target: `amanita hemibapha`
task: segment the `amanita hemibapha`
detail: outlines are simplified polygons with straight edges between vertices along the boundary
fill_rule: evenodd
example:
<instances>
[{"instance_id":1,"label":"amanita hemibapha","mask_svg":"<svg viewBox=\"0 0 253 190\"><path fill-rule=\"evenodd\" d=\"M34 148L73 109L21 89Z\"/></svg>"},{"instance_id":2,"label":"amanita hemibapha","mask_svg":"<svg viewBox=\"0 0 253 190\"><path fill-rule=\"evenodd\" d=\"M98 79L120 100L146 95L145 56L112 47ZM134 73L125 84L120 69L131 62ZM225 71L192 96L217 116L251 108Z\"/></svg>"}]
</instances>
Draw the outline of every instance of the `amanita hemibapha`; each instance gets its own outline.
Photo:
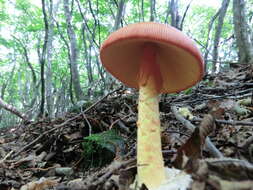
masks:
<instances>
[{"instance_id":1,"label":"amanita hemibapha","mask_svg":"<svg viewBox=\"0 0 253 190\"><path fill-rule=\"evenodd\" d=\"M144 183L150 189L158 189L162 184L166 183L166 174L162 155L161 144L161 137L158 101L158 95L161 93L175 93L186 89L196 84L202 78L204 71L204 63L200 52L195 45L194 42L180 31L168 25L151 22L143 22L129 25L118 30L109 35L102 45L100 51L100 55L101 61L105 68L115 77L128 86L139 89L138 121L137 124L138 128L137 137L137 165L138 181L140 184Z\"/></svg>"}]
</instances>

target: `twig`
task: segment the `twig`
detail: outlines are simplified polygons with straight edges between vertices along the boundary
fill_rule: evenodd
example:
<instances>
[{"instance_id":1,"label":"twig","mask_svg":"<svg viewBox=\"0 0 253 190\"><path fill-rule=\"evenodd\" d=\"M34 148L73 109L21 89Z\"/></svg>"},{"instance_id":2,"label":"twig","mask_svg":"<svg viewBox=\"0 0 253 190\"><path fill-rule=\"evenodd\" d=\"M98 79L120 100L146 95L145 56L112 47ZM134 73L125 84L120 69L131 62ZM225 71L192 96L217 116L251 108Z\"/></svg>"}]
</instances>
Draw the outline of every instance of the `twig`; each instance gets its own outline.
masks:
<instances>
[{"instance_id":1,"label":"twig","mask_svg":"<svg viewBox=\"0 0 253 190\"><path fill-rule=\"evenodd\" d=\"M135 155L134 157L128 160L124 161L119 160L115 160L106 168L106 172L105 170L102 175L99 173L95 175L88 179L86 185L85 189L92 189L92 187L96 187L99 185L100 185L106 181L115 171L119 171L119 169L128 167L130 165L136 165L137 160ZM172 155L176 153L175 151L169 150L163 150L162 152L164 156ZM101 177L98 177L99 176Z\"/></svg>"},{"instance_id":2,"label":"twig","mask_svg":"<svg viewBox=\"0 0 253 190\"><path fill-rule=\"evenodd\" d=\"M169 130L165 132L171 133L175 133L188 137L190 137L190 135L186 134L185 133L174 130Z\"/></svg>"},{"instance_id":3,"label":"twig","mask_svg":"<svg viewBox=\"0 0 253 190\"><path fill-rule=\"evenodd\" d=\"M88 125L89 129L89 137L92 133L92 127L90 123L85 114L84 112L82 115Z\"/></svg>"},{"instance_id":4,"label":"twig","mask_svg":"<svg viewBox=\"0 0 253 190\"><path fill-rule=\"evenodd\" d=\"M226 98L235 99L239 99L247 97L249 97L253 94L250 93L248 93L246 94L238 96L240 95L229 94L220 96L217 96L203 97L201 98L192 100L180 101L179 103L177 99L177 101L173 101L172 104L173 105L178 105L193 103L201 102L202 100L202 102L208 100L222 99ZM251 90L252 92L252 89Z\"/></svg>"},{"instance_id":5,"label":"twig","mask_svg":"<svg viewBox=\"0 0 253 190\"><path fill-rule=\"evenodd\" d=\"M249 126L253 126L253 122L240 121L230 120L220 120L216 119L215 121L218 123L232 125L240 125ZM200 122L203 120L200 118L193 118L192 121Z\"/></svg>"},{"instance_id":6,"label":"twig","mask_svg":"<svg viewBox=\"0 0 253 190\"><path fill-rule=\"evenodd\" d=\"M177 120L181 122L182 124L193 132L195 128L196 127L192 124L182 116L178 113L176 106L172 106L171 109ZM223 156L221 152L214 146L209 137L207 137L206 140L205 144L207 149L212 155L213 156L216 158L222 158Z\"/></svg>"},{"instance_id":7,"label":"twig","mask_svg":"<svg viewBox=\"0 0 253 190\"><path fill-rule=\"evenodd\" d=\"M4 162L5 162L5 160L15 151L13 150L9 152L4 158L0 160L0 164Z\"/></svg>"},{"instance_id":8,"label":"twig","mask_svg":"<svg viewBox=\"0 0 253 190\"><path fill-rule=\"evenodd\" d=\"M105 182L114 172L119 170L120 168L125 167L128 165L136 162L136 158L131 159L126 161L120 161L116 160L109 165L111 166L108 166L107 170L102 176L98 177L98 175L94 175L92 178L91 177L87 183L87 187L85 188L90 189L92 187L96 187L101 184Z\"/></svg>"},{"instance_id":9,"label":"twig","mask_svg":"<svg viewBox=\"0 0 253 190\"><path fill-rule=\"evenodd\" d=\"M92 105L83 111L83 113L86 113L87 112L94 108L95 106L105 99L110 95L122 89L124 87L123 86L119 87L119 88L115 90L110 92L96 102ZM81 115L82 113L78 114Z\"/></svg>"},{"instance_id":10,"label":"twig","mask_svg":"<svg viewBox=\"0 0 253 190\"><path fill-rule=\"evenodd\" d=\"M80 114L76 115L75 117L73 117L58 125L54 125L55 127L47 131L46 131L39 136L30 143L22 148L17 152L14 154L14 158L15 157L21 153L22 152L26 150L32 146L41 139L48 134L64 126L69 122L73 120L74 120L80 116Z\"/></svg>"},{"instance_id":11,"label":"twig","mask_svg":"<svg viewBox=\"0 0 253 190\"><path fill-rule=\"evenodd\" d=\"M129 128L125 126L125 124L121 121L131 116L133 114L131 113L127 115L122 118L120 118L111 123L110 127L109 128L109 129L113 129L111 128L116 124L118 124L120 127L122 129L128 133L130 133L130 132Z\"/></svg>"},{"instance_id":12,"label":"twig","mask_svg":"<svg viewBox=\"0 0 253 190\"><path fill-rule=\"evenodd\" d=\"M117 123L119 127L125 131L125 132L129 134L130 132L129 128L127 127L126 126L120 119Z\"/></svg>"}]
</instances>

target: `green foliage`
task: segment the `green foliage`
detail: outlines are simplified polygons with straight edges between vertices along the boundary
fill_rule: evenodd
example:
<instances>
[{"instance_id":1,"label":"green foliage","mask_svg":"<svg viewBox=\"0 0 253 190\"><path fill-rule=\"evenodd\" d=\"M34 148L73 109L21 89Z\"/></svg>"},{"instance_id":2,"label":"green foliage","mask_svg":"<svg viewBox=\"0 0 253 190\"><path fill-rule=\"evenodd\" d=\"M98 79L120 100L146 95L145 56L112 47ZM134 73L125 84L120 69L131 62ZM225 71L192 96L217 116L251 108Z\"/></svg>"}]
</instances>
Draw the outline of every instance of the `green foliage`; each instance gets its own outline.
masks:
<instances>
[{"instance_id":1,"label":"green foliage","mask_svg":"<svg viewBox=\"0 0 253 190\"><path fill-rule=\"evenodd\" d=\"M3 23L7 21L9 17L5 10L6 9L5 2L4 0L0 0L0 28Z\"/></svg>"},{"instance_id":2,"label":"green foliage","mask_svg":"<svg viewBox=\"0 0 253 190\"><path fill-rule=\"evenodd\" d=\"M192 88L188 88L188 89L183 92L187 95L190 94L191 94L192 90Z\"/></svg>"},{"instance_id":3,"label":"green foliage","mask_svg":"<svg viewBox=\"0 0 253 190\"><path fill-rule=\"evenodd\" d=\"M6 48L10 48L11 46L10 42L8 41L4 38L3 39L0 35L0 45L2 45L6 47Z\"/></svg>"},{"instance_id":4,"label":"green foliage","mask_svg":"<svg viewBox=\"0 0 253 190\"><path fill-rule=\"evenodd\" d=\"M41 6L36 6L39 0L14 0L10 1L4 0L0 0L0 92L7 83L4 95L4 100L24 112L31 110L36 115L39 107L41 96L39 91L35 93L33 85L31 81L32 77L31 70L28 66L25 54L24 47L26 48L31 65L35 71L38 85L35 89L40 89L40 65L38 51L41 53L44 41L44 32L45 28ZM95 45L94 40L99 46L103 41L112 32L118 8L115 0L99 0L93 1L83 0L79 0L82 12L85 17L84 21L78 7L77 1L73 1L72 19L72 25L76 35L78 47L78 59L77 64L80 75L81 87L85 95L92 84L93 96L98 96L103 93L104 88L100 71L101 66L98 60L99 48ZM68 47L70 47L69 38L67 34L67 25L64 11L63 0L56 4L57 1L53 1L54 6L53 13L53 40L52 47L50 47L52 76L52 89L54 101L55 112L61 113L70 109L71 105L70 98L70 71ZM203 54L207 52L212 52L216 21L210 35L209 46L205 48L208 38L208 26L211 20L218 10L220 6L200 6L197 1L193 1L185 18L183 28L183 32L196 40ZM226 60L237 60L237 51L234 38L232 36L233 32L233 23L232 4L231 2L225 18L221 36L221 42L219 45L219 59L223 61ZM125 10L121 25L125 25L136 22L149 21L150 17L150 1L134 0L126 1ZM167 16L170 24L168 1L156 1L155 20L158 22L164 23ZM252 4L253 0L247 1L247 12L251 27L253 24L253 9ZM2 122L5 120L4 124L13 124L15 116L8 116L8 112L2 112ZM179 1L179 13L182 17L187 5L184 1ZM87 64L91 64L93 82L89 83L88 79ZM46 1L46 10L49 19L49 0ZM29 107L32 99L37 99L33 107ZM12 75L11 68L15 62L16 68ZM88 26L89 30L81 28L84 24ZM62 102L56 102L61 96ZM103 75L106 76L105 70L102 70ZM142 13L142 1L144 4ZM210 55L207 59L213 59ZM46 61L46 72L48 66ZM191 93L189 90L184 93ZM211 64L206 67L211 68ZM77 111L81 110L77 107ZM84 38L82 35L84 31Z\"/></svg>"},{"instance_id":5,"label":"green foliage","mask_svg":"<svg viewBox=\"0 0 253 190\"><path fill-rule=\"evenodd\" d=\"M100 167L106 164L111 162L114 157L117 150L115 149L120 148L122 148L123 144L124 146L124 141L122 137L118 135L116 131L114 130L109 130L104 132L96 134L93 134L89 136L84 138L84 142L82 143L84 160L85 160L84 167L96 167L100 166Z\"/></svg>"},{"instance_id":6,"label":"green foliage","mask_svg":"<svg viewBox=\"0 0 253 190\"><path fill-rule=\"evenodd\" d=\"M210 21L217 11L215 8L210 7L194 6L193 10L192 11L188 13L188 17L186 19L184 26L184 30L189 31L190 31L190 34L187 35L196 36L198 40L199 41L204 44L205 44L206 40L207 40L208 28Z\"/></svg>"}]
</instances>

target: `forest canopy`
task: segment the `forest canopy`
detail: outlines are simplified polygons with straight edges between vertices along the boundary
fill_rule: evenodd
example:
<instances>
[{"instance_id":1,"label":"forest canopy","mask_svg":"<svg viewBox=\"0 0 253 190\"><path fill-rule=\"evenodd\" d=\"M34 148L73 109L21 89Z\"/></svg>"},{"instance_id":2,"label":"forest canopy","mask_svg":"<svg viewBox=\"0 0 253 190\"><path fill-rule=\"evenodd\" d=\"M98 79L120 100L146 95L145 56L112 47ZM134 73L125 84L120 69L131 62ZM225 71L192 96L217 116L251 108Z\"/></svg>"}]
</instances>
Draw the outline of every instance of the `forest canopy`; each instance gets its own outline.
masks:
<instances>
[{"instance_id":1,"label":"forest canopy","mask_svg":"<svg viewBox=\"0 0 253 190\"><path fill-rule=\"evenodd\" d=\"M99 56L99 47L110 33L122 27L132 23L149 21L170 24L183 32L193 39L202 53L206 66L206 72L210 74L217 73L222 70L228 69L234 64L253 64L253 0L214 0L208 1L186 0L53 0L0 0L0 112L0 127L12 125L21 119L32 119L46 116L51 118L59 116L66 112L73 106L96 98L115 88L120 83L110 76L100 63ZM11 111L23 113L19 117L6 111L7 106Z\"/></svg>"}]
</instances>

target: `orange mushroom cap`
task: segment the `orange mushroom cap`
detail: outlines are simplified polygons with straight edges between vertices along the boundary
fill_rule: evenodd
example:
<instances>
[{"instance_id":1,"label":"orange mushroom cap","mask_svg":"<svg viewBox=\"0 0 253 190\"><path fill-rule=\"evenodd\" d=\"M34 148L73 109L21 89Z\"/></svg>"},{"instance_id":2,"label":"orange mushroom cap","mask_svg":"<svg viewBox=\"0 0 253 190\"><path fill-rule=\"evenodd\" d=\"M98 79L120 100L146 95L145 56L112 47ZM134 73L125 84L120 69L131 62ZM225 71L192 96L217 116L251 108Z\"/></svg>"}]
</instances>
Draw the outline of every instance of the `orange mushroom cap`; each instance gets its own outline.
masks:
<instances>
[{"instance_id":1,"label":"orange mushroom cap","mask_svg":"<svg viewBox=\"0 0 253 190\"><path fill-rule=\"evenodd\" d=\"M174 27L163 24L151 22L143 22L129 25L114 32L105 40L100 49L100 59L105 68L115 77L130 87L139 89L139 72L143 46L148 43L154 44L156 48L156 62L159 66L163 83L160 92L163 93L172 93L184 90L196 84L202 78L204 71L204 63L200 52L192 40Z\"/></svg>"}]
</instances>

